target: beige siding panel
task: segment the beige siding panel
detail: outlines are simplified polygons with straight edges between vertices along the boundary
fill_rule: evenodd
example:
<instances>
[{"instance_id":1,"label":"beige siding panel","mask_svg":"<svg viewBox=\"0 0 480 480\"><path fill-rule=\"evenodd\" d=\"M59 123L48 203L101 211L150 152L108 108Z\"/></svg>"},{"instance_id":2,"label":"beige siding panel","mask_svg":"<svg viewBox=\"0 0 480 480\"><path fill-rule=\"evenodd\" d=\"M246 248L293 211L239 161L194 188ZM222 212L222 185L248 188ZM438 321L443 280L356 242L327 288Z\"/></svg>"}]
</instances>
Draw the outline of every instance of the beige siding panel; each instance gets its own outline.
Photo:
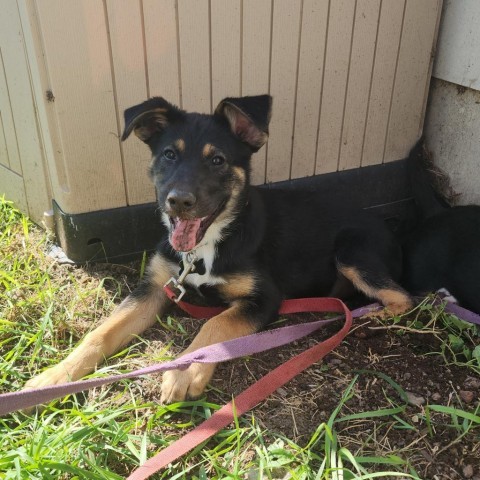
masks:
<instances>
[{"instance_id":1,"label":"beige siding panel","mask_svg":"<svg viewBox=\"0 0 480 480\"><path fill-rule=\"evenodd\" d=\"M271 1L243 0L242 37L242 72L241 95L256 95L269 93L270 50L271 38ZM264 146L261 150L252 156L252 183L257 184L264 184L266 179L266 154L268 146ZM274 99L273 112L276 117L276 103Z\"/></svg>"},{"instance_id":2,"label":"beige siding panel","mask_svg":"<svg viewBox=\"0 0 480 480\"><path fill-rule=\"evenodd\" d=\"M9 91L3 57L4 55L1 48L2 43L0 40L0 164L21 175L21 166L14 123L11 108ZM5 32L0 18L0 35Z\"/></svg>"},{"instance_id":3,"label":"beige siding panel","mask_svg":"<svg viewBox=\"0 0 480 480\"><path fill-rule=\"evenodd\" d=\"M437 0L424 0L420 2L416 0L407 0L404 22L392 103L385 152L384 161L391 161L407 157L410 149L421 134L423 123L424 113L434 49L432 45L437 30L439 17L441 10L441 2Z\"/></svg>"},{"instance_id":4,"label":"beige siding panel","mask_svg":"<svg viewBox=\"0 0 480 480\"><path fill-rule=\"evenodd\" d=\"M324 61L329 4L329 0L304 0L302 22L298 79L292 161L291 178L298 178L313 175L315 171L315 163L319 117L320 102L322 87Z\"/></svg>"},{"instance_id":5,"label":"beige siding panel","mask_svg":"<svg viewBox=\"0 0 480 480\"><path fill-rule=\"evenodd\" d=\"M302 2L293 2L289 0L278 0L274 2L273 19L270 92L274 99L275 107L270 128L270 142L268 148L267 172L266 181L273 182L288 179L290 175L292 146L293 122L295 107L295 99L298 59L298 48L300 29Z\"/></svg>"},{"instance_id":6,"label":"beige siding panel","mask_svg":"<svg viewBox=\"0 0 480 480\"><path fill-rule=\"evenodd\" d=\"M362 150L365 130L366 116L372 73L381 0L357 0L349 76L340 150L339 170L349 169L361 166Z\"/></svg>"},{"instance_id":7,"label":"beige siding panel","mask_svg":"<svg viewBox=\"0 0 480 480\"><path fill-rule=\"evenodd\" d=\"M243 0L242 39L242 71L241 79L242 95L255 95L268 93L269 89L269 71L271 40L271 15L272 5L270 1L247 0Z\"/></svg>"},{"instance_id":8,"label":"beige siding panel","mask_svg":"<svg viewBox=\"0 0 480 480\"><path fill-rule=\"evenodd\" d=\"M37 222L41 220L46 209L50 208L49 193L45 168L42 144L39 135L37 121L32 93L30 74L25 51L25 47L18 8L15 0L8 0L2 4L2 14L0 24L0 45L6 45L6 48L2 48L2 63L5 70L5 75L14 127L9 143L16 142L21 163L21 172L23 179L22 189L25 193L28 207L27 213Z\"/></svg>"},{"instance_id":9,"label":"beige siding panel","mask_svg":"<svg viewBox=\"0 0 480 480\"><path fill-rule=\"evenodd\" d=\"M58 124L61 144L56 153L57 170L65 172L65 181L54 193L61 207L68 213L77 213L124 206L126 202L124 178L118 136L118 128L112 78L109 44L103 2L99 0L78 1L66 2L62 0L40 0L37 4L49 75L55 100L54 106Z\"/></svg>"},{"instance_id":10,"label":"beige siding panel","mask_svg":"<svg viewBox=\"0 0 480 480\"><path fill-rule=\"evenodd\" d=\"M2 117L2 109L0 105L0 165L8 169L10 166L9 156L6 141L7 141L7 137L5 133L5 130ZM0 89L0 102L2 98L2 92ZM3 113L6 113L4 108Z\"/></svg>"},{"instance_id":11,"label":"beige siding panel","mask_svg":"<svg viewBox=\"0 0 480 480\"><path fill-rule=\"evenodd\" d=\"M211 111L212 106L211 97L211 70L210 47L210 16L208 0L178 0L179 29L180 49L181 77L182 82L181 87L182 93L183 107L187 110L207 113Z\"/></svg>"},{"instance_id":12,"label":"beige siding panel","mask_svg":"<svg viewBox=\"0 0 480 480\"><path fill-rule=\"evenodd\" d=\"M20 107L21 97L31 90L22 91L19 87L25 86L25 65L22 34L15 0L7 0L2 5L2 12L0 16L0 113L3 126L2 133L5 137L5 145L7 152L7 156L0 159L0 163L6 166L16 173L22 176L22 168L13 109L15 106Z\"/></svg>"},{"instance_id":13,"label":"beige siding panel","mask_svg":"<svg viewBox=\"0 0 480 480\"><path fill-rule=\"evenodd\" d=\"M239 96L241 91L241 0L211 0L211 51L212 73L212 104L214 109L223 98L230 96Z\"/></svg>"},{"instance_id":14,"label":"beige siding panel","mask_svg":"<svg viewBox=\"0 0 480 480\"><path fill-rule=\"evenodd\" d=\"M45 48L36 2L28 0L17 0L25 38L25 45L28 58L31 77L32 88L38 122L39 132L42 142L49 188L49 204L52 198L57 198L61 199L64 192L63 186L67 184L65 167L63 159L60 128L58 124L55 102L47 100L46 91L51 90L51 81L47 66Z\"/></svg>"},{"instance_id":15,"label":"beige siding panel","mask_svg":"<svg viewBox=\"0 0 480 480\"><path fill-rule=\"evenodd\" d=\"M373 71L364 140L361 166L367 166L382 163L384 155L386 134L394 81L405 6L405 0L382 0L374 67Z\"/></svg>"},{"instance_id":16,"label":"beige siding panel","mask_svg":"<svg viewBox=\"0 0 480 480\"><path fill-rule=\"evenodd\" d=\"M124 0L106 0L113 65L113 74L117 105L118 123L119 127L116 133L120 136L124 126L123 112L126 108L144 101L147 97L147 83L145 67L145 56L142 29L142 13L140 1ZM120 144L122 156L127 197L127 204L132 205L155 201L154 189L146 174L150 160L149 150L134 135L128 140Z\"/></svg>"},{"instance_id":17,"label":"beige siding panel","mask_svg":"<svg viewBox=\"0 0 480 480\"><path fill-rule=\"evenodd\" d=\"M325 69L322 96L315 174L337 171L338 164L345 100L346 89L348 78L349 65L353 25L356 2L349 0L336 0L330 2L330 11L325 63Z\"/></svg>"},{"instance_id":18,"label":"beige siding panel","mask_svg":"<svg viewBox=\"0 0 480 480\"><path fill-rule=\"evenodd\" d=\"M175 0L143 0L143 8L147 65L149 96L160 96L177 105L181 105L180 92L180 77L178 53L177 29L178 21Z\"/></svg>"},{"instance_id":19,"label":"beige siding panel","mask_svg":"<svg viewBox=\"0 0 480 480\"><path fill-rule=\"evenodd\" d=\"M152 96L161 96L189 111L210 112L224 96L272 94L274 101L269 144L253 157L252 182L258 184L395 160L404 157L421 130L431 66L430 57L439 19L441 0L104 0L5 0L0 21L0 164L23 177L26 203L39 212L50 199L50 182L55 199L66 213L80 213L154 201L154 190L145 174L151 156L147 147L133 138L122 145L118 139L123 127L123 110ZM45 90L53 91L54 101L45 101ZM25 27L31 45L22 44ZM25 19L19 22L19 7ZM50 178L45 177L47 161Z\"/></svg>"},{"instance_id":20,"label":"beige siding panel","mask_svg":"<svg viewBox=\"0 0 480 480\"><path fill-rule=\"evenodd\" d=\"M1 165L0 166L0 196L4 196L8 200L12 202L17 208L23 212L28 212L28 205L24 185L23 179L21 176Z\"/></svg>"}]
</instances>

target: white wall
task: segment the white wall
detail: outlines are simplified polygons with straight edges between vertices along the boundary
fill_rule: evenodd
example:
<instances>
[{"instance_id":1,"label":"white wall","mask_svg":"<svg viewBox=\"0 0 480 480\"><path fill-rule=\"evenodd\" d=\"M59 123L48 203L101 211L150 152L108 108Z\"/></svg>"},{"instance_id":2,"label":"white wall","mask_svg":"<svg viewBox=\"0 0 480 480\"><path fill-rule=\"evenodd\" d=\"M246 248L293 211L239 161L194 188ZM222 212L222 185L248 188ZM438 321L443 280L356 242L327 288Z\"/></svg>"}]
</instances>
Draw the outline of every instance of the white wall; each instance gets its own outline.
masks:
<instances>
[{"instance_id":1,"label":"white wall","mask_svg":"<svg viewBox=\"0 0 480 480\"><path fill-rule=\"evenodd\" d=\"M448 174L453 188L459 195L459 204L480 204L480 91L465 88L442 80L434 79L431 86L430 100L425 125L425 133L429 147L434 155L435 164Z\"/></svg>"},{"instance_id":2,"label":"white wall","mask_svg":"<svg viewBox=\"0 0 480 480\"><path fill-rule=\"evenodd\" d=\"M449 175L453 189L460 194L458 204L480 203L480 0L445 0L440 27L429 100L424 130L428 145L434 156L434 162Z\"/></svg>"},{"instance_id":3,"label":"white wall","mask_svg":"<svg viewBox=\"0 0 480 480\"><path fill-rule=\"evenodd\" d=\"M442 19L439 34L436 59L433 73L434 77L480 91L480 0L445 0Z\"/></svg>"}]
</instances>

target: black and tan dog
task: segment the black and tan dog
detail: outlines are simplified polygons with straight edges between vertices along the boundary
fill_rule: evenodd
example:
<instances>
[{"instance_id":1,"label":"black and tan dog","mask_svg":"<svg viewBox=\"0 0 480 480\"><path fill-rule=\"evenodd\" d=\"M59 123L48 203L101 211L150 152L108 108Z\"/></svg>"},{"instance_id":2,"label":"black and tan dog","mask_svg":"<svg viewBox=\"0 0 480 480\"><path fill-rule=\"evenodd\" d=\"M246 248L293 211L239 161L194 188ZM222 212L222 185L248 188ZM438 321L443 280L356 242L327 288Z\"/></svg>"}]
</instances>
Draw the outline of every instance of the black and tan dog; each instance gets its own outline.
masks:
<instances>
[{"instance_id":1,"label":"black and tan dog","mask_svg":"<svg viewBox=\"0 0 480 480\"><path fill-rule=\"evenodd\" d=\"M313 192L254 188L249 184L251 155L267 141L272 98L264 96L227 98L220 102L213 115L186 113L161 98L153 98L126 111L123 141L133 132L150 147L152 154L150 173L157 191L159 205L169 233L149 263L147 274L139 286L99 327L92 331L66 359L28 382L27 387L35 387L75 380L90 372L106 357L112 354L153 324L157 315L163 315L171 303L161 287L172 277L178 277L180 260L195 265L196 271L185 276L185 284L207 292L214 292L228 307L224 312L206 322L185 353L207 345L256 332L275 319L282 298L327 295L345 297L357 290L380 302L393 313L402 313L413 305L410 296L397 282L401 275L402 263L401 247L382 221L360 211L342 210L322 203ZM214 370L214 365L194 364L187 369L166 372L163 377L161 398L164 403L201 395Z\"/></svg>"}]
</instances>

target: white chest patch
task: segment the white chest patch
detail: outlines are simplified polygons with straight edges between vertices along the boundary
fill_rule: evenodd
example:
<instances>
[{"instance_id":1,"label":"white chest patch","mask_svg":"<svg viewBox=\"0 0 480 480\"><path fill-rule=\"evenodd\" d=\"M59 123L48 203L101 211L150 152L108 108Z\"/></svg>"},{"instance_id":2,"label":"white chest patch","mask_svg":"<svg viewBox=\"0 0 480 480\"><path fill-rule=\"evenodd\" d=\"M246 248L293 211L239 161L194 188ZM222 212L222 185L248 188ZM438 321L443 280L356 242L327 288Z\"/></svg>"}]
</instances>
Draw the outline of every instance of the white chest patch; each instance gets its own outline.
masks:
<instances>
[{"instance_id":1,"label":"white chest patch","mask_svg":"<svg viewBox=\"0 0 480 480\"><path fill-rule=\"evenodd\" d=\"M215 244L211 243L198 247L195 251L198 259L203 259L205 267L205 273L201 275L194 273L190 273L185 279L186 283L195 287L199 287L203 285L216 285L226 283L225 279L219 276L212 275L211 271L215 255ZM185 258L186 254L181 254Z\"/></svg>"}]
</instances>

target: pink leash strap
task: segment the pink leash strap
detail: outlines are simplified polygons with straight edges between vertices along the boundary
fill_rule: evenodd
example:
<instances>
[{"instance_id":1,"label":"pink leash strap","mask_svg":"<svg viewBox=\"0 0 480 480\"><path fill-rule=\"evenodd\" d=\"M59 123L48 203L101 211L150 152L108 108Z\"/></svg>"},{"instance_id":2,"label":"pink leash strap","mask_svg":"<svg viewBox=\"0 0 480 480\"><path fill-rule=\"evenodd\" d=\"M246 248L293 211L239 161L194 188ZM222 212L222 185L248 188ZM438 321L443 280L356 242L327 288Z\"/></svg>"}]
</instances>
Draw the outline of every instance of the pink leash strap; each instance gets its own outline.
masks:
<instances>
[{"instance_id":1,"label":"pink leash strap","mask_svg":"<svg viewBox=\"0 0 480 480\"><path fill-rule=\"evenodd\" d=\"M212 436L220 430L230 424L236 416L240 416L252 408L305 369L321 359L339 345L348 333L352 324L352 313L341 300L330 298L313 298L309 299L298 299L285 301L282 305L280 313L319 312L334 312L345 313L345 323L341 330L326 340L312 347L284 363L270 372L235 398L194 429L150 459L138 468L129 476L127 480L144 480Z\"/></svg>"}]
</instances>

